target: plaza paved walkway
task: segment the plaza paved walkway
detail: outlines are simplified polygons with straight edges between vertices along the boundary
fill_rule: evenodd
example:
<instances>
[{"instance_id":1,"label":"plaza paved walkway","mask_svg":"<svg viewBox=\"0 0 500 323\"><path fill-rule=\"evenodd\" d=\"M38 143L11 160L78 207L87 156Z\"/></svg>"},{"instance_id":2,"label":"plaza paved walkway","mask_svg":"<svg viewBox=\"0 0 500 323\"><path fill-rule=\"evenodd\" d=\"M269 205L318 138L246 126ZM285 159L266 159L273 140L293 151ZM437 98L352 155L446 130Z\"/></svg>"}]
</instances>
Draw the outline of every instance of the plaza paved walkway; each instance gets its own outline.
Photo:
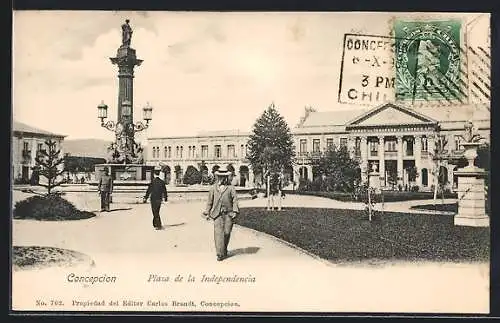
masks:
<instances>
[{"instance_id":1,"label":"plaza paved walkway","mask_svg":"<svg viewBox=\"0 0 500 323\"><path fill-rule=\"evenodd\" d=\"M13 246L32 245L52 246L80 251L90 256L95 262L94 267L82 266L75 268L52 268L40 270L16 271L13 275L13 304L15 308L83 310L95 310L232 311L412 312L485 313L489 307L489 264L436 264L430 263L414 264L396 263L379 267L359 266L341 266L321 260L268 235L236 226L230 244L231 257L222 262L215 261L212 224L200 217L205 203L194 201L188 203L167 203L162 206L163 231L153 231L149 204L112 204L112 212L98 214L94 219L60 222L13 220ZM347 207L343 202L314 197L288 196L284 206L330 207ZM116 275L116 283L85 284L68 282L67 278L70 273L83 276ZM144 301L143 306L123 307L103 306L86 307L77 302L87 300L118 300L121 306L124 300ZM83 209L95 211L98 207L98 195L70 195L66 197ZM246 282L226 282L200 281L203 277L224 276L247 278ZM35 299L47 300L60 298L64 303L64 307L36 306ZM241 206L265 206L265 199L241 201ZM168 282L147 282L151 277L170 277ZM146 306L148 300L170 305L166 306ZM185 276L182 282L173 282L177 275ZM172 301L177 301L187 306L172 306ZM14 201L24 197L16 192ZM189 275L195 278L195 282L187 282ZM350 203L350 209L362 206ZM187 305L192 300L196 306Z\"/></svg>"}]
</instances>

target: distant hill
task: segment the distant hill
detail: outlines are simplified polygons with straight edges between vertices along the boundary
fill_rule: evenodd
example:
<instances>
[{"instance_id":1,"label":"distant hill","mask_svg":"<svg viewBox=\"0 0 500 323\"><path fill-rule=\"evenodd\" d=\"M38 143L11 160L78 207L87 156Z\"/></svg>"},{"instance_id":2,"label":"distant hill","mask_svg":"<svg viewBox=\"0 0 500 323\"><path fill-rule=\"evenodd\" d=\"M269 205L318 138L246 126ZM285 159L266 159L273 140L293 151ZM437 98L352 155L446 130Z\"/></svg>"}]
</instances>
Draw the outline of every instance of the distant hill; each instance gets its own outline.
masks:
<instances>
[{"instance_id":1,"label":"distant hill","mask_svg":"<svg viewBox=\"0 0 500 323\"><path fill-rule=\"evenodd\" d=\"M64 140L63 144L64 148L63 147L64 153L68 153L72 156L86 157L105 158L107 157L107 147L110 145L111 141L102 140L98 139L75 139L73 140Z\"/></svg>"}]
</instances>

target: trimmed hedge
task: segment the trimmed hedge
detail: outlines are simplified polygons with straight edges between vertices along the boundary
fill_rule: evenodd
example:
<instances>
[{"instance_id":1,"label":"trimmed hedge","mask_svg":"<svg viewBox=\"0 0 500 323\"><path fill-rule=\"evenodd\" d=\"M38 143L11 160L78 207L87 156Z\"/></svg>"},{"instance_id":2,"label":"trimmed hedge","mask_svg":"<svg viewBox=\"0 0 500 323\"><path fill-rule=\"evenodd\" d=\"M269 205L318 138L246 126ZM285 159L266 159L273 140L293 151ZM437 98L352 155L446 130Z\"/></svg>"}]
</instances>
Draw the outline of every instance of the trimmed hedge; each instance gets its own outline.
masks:
<instances>
[{"instance_id":1,"label":"trimmed hedge","mask_svg":"<svg viewBox=\"0 0 500 323\"><path fill-rule=\"evenodd\" d=\"M418 200L433 199L433 192L413 192L387 191L383 191L384 202L396 202L414 200ZM304 191L300 192L294 191L286 191L287 194L307 195L323 197L346 202L352 202L356 201L352 193L338 192L312 191ZM456 198L458 197L456 193L445 193L444 196L446 198ZM441 197L439 194L438 196L439 200Z\"/></svg>"},{"instance_id":2,"label":"trimmed hedge","mask_svg":"<svg viewBox=\"0 0 500 323\"><path fill-rule=\"evenodd\" d=\"M39 196L39 195L30 197L16 203L13 212L14 219L28 219L53 221L74 220L85 219L90 218L95 216L95 214L91 212L83 211L78 210L73 204L56 194L49 194L51 195Z\"/></svg>"}]
</instances>

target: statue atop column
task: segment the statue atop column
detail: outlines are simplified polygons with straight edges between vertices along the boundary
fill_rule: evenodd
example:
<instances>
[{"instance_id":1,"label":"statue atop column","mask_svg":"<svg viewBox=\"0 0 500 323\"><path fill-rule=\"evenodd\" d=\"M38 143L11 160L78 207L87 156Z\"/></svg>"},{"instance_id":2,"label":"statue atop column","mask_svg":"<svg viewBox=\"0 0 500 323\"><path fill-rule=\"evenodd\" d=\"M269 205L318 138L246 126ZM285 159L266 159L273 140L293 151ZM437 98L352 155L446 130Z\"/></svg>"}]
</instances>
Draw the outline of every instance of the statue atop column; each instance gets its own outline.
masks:
<instances>
[{"instance_id":1,"label":"statue atop column","mask_svg":"<svg viewBox=\"0 0 500 323\"><path fill-rule=\"evenodd\" d=\"M128 19L126 19L124 24L122 26L122 47L130 47L131 41L131 39L133 31L129 23L131 21Z\"/></svg>"}]
</instances>

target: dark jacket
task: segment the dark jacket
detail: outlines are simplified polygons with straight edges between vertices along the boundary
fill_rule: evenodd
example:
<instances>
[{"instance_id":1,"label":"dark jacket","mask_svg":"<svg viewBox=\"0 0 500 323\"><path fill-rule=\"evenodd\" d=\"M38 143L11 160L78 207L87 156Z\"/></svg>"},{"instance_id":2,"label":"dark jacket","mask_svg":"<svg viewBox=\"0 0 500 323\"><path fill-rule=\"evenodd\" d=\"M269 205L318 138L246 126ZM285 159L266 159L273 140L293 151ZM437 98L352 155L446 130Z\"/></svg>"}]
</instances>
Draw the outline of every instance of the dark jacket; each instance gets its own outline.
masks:
<instances>
[{"instance_id":1,"label":"dark jacket","mask_svg":"<svg viewBox=\"0 0 500 323\"><path fill-rule=\"evenodd\" d=\"M99 192L112 192L113 190L113 182L112 178L108 175L103 174L99 180L98 189Z\"/></svg>"},{"instance_id":2,"label":"dark jacket","mask_svg":"<svg viewBox=\"0 0 500 323\"><path fill-rule=\"evenodd\" d=\"M166 202L168 199L168 197L165 182L161 179L159 177L155 177L151 182L149 185L145 196L144 199L148 199L149 196L151 196L151 200L156 200L156 201L164 199Z\"/></svg>"}]
</instances>

